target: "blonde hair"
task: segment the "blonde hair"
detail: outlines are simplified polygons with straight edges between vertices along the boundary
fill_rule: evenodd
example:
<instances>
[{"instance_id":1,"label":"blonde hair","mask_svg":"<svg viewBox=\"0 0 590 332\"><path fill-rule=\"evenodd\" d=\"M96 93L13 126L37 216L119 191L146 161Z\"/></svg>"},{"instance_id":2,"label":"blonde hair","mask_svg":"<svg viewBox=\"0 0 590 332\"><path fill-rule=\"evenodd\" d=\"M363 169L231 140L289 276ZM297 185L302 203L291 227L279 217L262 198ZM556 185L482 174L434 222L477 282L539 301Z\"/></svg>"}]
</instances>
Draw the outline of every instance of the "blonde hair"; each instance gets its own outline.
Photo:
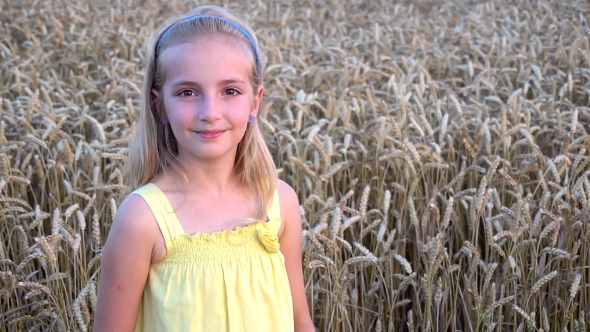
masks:
<instances>
[{"instance_id":1,"label":"blonde hair","mask_svg":"<svg viewBox=\"0 0 590 332\"><path fill-rule=\"evenodd\" d=\"M125 168L127 187L130 192L152 181L155 176L169 167L180 174L186 182L185 168L177 157L178 147L169 124L162 124L165 112L162 94L155 98L151 92L152 88L159 89L165 84L165 63L167 56L166 50L171 47L186 42L203 35L220 34L244 41L252 50L252 60L251 80L254 94L262 84L262 68L257 39L252 29L233 14L219 7L213 6L201 6L162 25L153 35L150 41L147 55L144 80L141 95L139 118L130 145L128 162ZM256 219L265 220L276 188L277 176L276 168L270 152L266 144L257 119L249 123L243 138L238 145L234 166L240 184L252 189L256 206ZM223 18L214 19L210 16Z\"/></svg>"}]
</instances>

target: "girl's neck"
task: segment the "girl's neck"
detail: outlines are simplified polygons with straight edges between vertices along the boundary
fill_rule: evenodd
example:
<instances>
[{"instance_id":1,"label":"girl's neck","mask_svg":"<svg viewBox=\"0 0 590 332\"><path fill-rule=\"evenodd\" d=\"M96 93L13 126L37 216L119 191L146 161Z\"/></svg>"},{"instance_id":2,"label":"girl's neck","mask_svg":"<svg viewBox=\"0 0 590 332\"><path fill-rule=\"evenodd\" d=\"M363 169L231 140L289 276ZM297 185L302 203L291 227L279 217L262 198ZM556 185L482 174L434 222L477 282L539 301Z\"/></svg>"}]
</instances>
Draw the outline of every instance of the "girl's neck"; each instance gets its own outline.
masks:
<instances>
[{"instance_id":1,"label":"girl's neck","mask_svg":"<svg viewBox=\"0 0 590 332\"><path fill-rule=\"evenodd\" d=\"M174 171L170 172L170 176L166 176L169 180L175 190L184 191L187 195L205 192L209 195L217 196L221 196L228 191L237 189L239 186L237 175L234 169L234 165L230 163L202 162L191 161L190 163L185 162L185 171L186 181L184 181L181 175Z\"/></svg>"}]
</instances>

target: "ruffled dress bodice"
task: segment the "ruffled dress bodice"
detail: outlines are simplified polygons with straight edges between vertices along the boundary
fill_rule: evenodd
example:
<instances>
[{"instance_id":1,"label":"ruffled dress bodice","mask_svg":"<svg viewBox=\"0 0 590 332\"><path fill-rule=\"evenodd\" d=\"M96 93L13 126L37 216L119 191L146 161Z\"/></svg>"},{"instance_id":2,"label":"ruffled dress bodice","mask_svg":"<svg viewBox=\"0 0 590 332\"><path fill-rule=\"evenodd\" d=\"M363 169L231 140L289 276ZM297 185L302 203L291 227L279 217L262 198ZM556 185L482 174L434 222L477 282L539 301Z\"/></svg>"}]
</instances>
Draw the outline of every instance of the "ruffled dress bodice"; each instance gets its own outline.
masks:
<instances>
[{"instance_id":1,"label":"ruffled dress bodice","mask_svg":"<svg viewBox=\"0 0 590 332\"><path fill-rule=\"evenodd\" d=\"M280 251L278 236L281 221L278 195L276 191L268 214L269 220L256 222L240 228L212 233L199 233L192 235L185 233L164 193L155 184L148 184L133 192L144 198L154 215L165 241L167 253L163 260L150 266L148 277L144 290L135 331L194 331L237 332L294 331L292 300L284 257Z\"/></svg>"}]
</instances>

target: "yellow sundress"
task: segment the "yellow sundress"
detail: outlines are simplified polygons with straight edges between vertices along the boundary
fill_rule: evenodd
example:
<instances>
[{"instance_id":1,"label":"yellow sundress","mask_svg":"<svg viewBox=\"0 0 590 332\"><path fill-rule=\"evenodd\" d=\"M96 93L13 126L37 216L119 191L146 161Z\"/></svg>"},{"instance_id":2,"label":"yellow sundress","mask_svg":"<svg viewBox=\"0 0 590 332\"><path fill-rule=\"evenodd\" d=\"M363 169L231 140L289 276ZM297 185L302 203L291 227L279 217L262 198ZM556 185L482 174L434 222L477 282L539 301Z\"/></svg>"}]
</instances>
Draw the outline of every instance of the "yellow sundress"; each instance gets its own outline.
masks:
<instances>
[{"instance_id":1,"label":"yellow sundress","mask_svg":"<svg viewBox=\"0 0 590 332\"><path fill-rule=\"evenodd\" d=\"M155 185L150 183L133 192L143 197L153 213L165 240L167 255L162 261L151 265L140 305L135 331L150 332L174 331L257 332L294 331L292 298L283 254L279 251L278 232L281 222L278 192L275 192L272 204L268 214L269 222L259 222L240 228L212 233L199 233L192 235L185 233L164 193Z\"/></svg>"}]
</instances>

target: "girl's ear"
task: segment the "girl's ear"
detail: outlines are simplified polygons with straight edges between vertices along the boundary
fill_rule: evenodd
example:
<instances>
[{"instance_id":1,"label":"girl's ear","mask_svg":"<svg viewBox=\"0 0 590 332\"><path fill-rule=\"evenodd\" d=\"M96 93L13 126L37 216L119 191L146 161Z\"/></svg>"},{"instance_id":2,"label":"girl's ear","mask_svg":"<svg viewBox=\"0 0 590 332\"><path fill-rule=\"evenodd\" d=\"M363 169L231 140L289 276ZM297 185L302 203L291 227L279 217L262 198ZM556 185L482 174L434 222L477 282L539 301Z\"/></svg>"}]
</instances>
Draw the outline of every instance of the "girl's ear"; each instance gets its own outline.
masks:
<instances>
[{"instance_id":1,"label":"girl's ear","mask_svg":"<svg viewBox=\"0 0 590 332\"><path fill-rule=\"evenodd\" d=\"M262 98L264 93L264 89L262 85L260 85L256 94L254 97L254 102L253 100L252 108L250 114L254 116L257 116Z\"/></svg>"},{"instance_id":2,"label":"girl's ear","mask_svg":"<svg viewBox=\"0 0 590 332\"><path fill-rule=\"evenodd\" d=\"M157 89L153 88L151 90L152 95L156 98L159 96L159 91Z\"/></svg>"}]
</instances>

